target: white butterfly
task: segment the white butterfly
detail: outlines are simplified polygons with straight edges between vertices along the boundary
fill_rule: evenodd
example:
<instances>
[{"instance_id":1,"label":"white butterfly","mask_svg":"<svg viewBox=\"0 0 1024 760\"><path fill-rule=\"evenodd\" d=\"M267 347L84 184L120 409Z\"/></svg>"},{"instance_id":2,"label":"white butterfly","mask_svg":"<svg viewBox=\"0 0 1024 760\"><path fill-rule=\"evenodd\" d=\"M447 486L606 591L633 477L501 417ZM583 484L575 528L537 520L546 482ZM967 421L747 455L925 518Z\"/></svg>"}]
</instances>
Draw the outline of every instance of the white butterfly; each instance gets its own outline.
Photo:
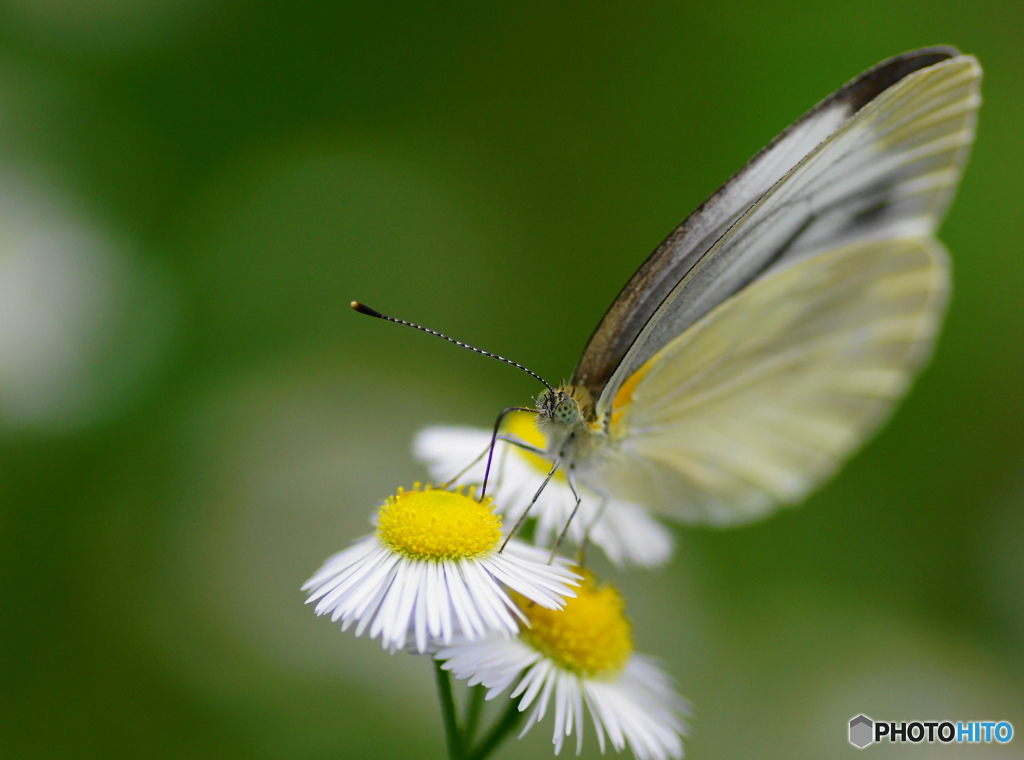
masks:
<instances>
[{"instance_id":1,"label":"white butterfly","mask_svg":"<svg viewBox=\"0 0 1024 760\"><path fill-rule=\"evenodd\" d=\"M778 505L799 502L882 423L930 353L945 307L949 286L948 256L933 234L952 197L973 140L981 73L977 60L948 47L917 50L880 63L827 98L771 142L681 224L644 263L620 293L589 340L569 384L539 395L537 421L546 441L545 456L575 484L611 499L640 504L685 522L730 525L761 517Z\"/></svg>"}]
</instances>

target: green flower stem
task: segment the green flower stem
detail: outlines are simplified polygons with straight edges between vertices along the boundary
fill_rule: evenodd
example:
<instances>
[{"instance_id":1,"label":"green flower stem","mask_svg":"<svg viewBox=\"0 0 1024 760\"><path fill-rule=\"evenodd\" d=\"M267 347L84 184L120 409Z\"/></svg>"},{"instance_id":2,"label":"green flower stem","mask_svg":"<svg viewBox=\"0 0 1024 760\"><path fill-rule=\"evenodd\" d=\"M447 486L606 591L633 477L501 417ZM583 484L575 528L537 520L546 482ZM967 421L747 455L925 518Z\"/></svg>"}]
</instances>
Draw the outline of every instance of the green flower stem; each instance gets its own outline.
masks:
<instances>
[{"instance_id":1,"label":"green flower stem","mask_svg":"<svg viewBox=\"0 0 1024 760\"><path fill-rule=\"evenodd\" d=\"M462 738L465 746L471 746L476 734L482 712L486 690L481 684L470 688L466 710Z\"/></svg>"},{"instance_id":2,"label":"green flower stem","mask_svg":"<svg viewBox=\"0 0 1024 760\"><path fill-rule=\"evenodd\" d=\"M521 721L523 714L519 709L518 700L510 700L506 710L479 744L479 745L466 755L466 760L482 760L491 754L516 726Z\"/></svg>"},{"instance_id":3,"label":"green flower stem","mask_svg":"<svg viewBox=\"0 0 1024 760\"><path fill-rule=\"evenodd\" d=\"M462 747L462 739L457 725L456 707L453 696L450 673L442 668L442 663L435 661L435 674L439 698L441 705L449 760L463 760Z\"/></svg>"}]
</instances>

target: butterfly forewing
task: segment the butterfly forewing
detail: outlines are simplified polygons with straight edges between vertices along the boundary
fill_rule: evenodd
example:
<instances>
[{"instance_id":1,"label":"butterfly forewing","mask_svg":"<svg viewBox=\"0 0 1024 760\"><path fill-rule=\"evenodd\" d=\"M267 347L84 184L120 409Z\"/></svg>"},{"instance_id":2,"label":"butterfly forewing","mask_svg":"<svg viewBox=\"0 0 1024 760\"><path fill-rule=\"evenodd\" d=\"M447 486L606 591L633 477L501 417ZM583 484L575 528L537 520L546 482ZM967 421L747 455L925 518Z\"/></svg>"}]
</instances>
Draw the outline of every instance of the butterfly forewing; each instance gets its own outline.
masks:
<instances>
[{"instance_id":1,"label":"butterfly forewing","mask_svg":"<svg viewBox=\"0 0 1024 760\"><path fill-rule=\"evenodd\" d=\"M928 354L943 311L948 287L948 265L940 244L924 239L904 238L850 245L801 261L770 277L763 278L721 305L647 361L635 386L615 401L611 434L619 443L614 454L600 463L601 477L609 491L685 521L726 525L754 519L779 504L797 501L825 478L883 420Z\"/></svg>"},{"instance_id":2,"label":"butterfly forewing","mask_svg":"<svg viewBox=\"0 0 1024 760\"><path fill-rule=\"evenodd\" d=\"M585 384L596 398L654 311L693 265L740 216L804 157L836 131L844 122L888 88L913 72L959 55L954 47L940 46L915 51L886 60L856 78L824 100L774 139L678 226L644 263L619 294L591 337L574 374L573 384Z\"/></svg>"},{"instance_id":3,"label":"butterfly forewing","mask_svg":"<svg viewBox=\"0 0 1024 760\"><path fill-rule=\"evenodd\" d=\"M710 310L757 279L799 261L854 242L901 237L930 237L951 197L973 139L980 70L974 58L962 56L911 73L867 104L758 199L696 262L662 302L631 345L603 389L597 405L598 416L606 413L619 387L654 354Z\"/></svg>"}]
</instances>

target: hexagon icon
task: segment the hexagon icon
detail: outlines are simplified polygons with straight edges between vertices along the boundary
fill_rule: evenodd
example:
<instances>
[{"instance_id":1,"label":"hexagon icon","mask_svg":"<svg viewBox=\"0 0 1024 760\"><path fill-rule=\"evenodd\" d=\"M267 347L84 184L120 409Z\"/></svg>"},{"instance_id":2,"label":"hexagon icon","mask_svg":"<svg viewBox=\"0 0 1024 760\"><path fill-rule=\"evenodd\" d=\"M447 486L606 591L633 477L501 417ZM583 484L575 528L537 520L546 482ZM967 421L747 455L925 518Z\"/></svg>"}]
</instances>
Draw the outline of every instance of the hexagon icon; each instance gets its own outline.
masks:
<instances>
[{"instance_id":1,"label":"hexagon icon","mask_svg":"<svg viewBox=\"0 0 1024 760\"><path fill-rule=\"evenodd\" d=\"M849 721L849 742L858 748L862 749L873 743L873 721L865 715L861 714Z\"/></svg>"}]
</instances>

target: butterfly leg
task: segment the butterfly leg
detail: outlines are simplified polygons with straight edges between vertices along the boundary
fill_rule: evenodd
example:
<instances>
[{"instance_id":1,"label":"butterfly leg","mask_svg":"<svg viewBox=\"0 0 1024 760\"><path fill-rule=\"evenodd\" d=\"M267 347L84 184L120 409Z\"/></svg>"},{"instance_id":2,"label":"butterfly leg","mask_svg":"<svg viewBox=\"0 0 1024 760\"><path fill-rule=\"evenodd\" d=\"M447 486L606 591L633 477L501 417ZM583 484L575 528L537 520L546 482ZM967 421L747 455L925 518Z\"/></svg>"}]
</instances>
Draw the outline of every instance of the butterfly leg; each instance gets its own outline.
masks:
<instances>
[{"instance_id":1,"label":"butterfly leg","mask_svg":"<svg viewBox=\"0 0 1024 760\"><path fill-rule=\"evenodd\" d=\"M560 462L556 459L551 469L534 495L530 503L518 518L499 549L499 553L503 551L508 542L521 526L532 508L558 469Z\"/></svg>"},{"instance_id":2,"label":"butterfly leg","mask_svg":"<svg viewBox=\"0 0 1024 760\"><path fill-rule=\"evenodd\" d=\"M499 436L499 440L501 440L525 451L547 458L550 456L545 449L538 447L515 438Z\"/></svg>"},{"instance_id":3,"label":"butterfly leg","mask_svg":"<svg viewBox=\"0 0 1024 760\"><path fill-rule=\"evenodd\" d=\"M488 453L483 483L481 489L479 500L482 502L485 496L492 463L494 450L499 434L500 427L505 416L512 412L536 412L534 410L518 407L508 407L499 414L495 422Z\"/></svg>"},{"instance_id":4,"label":"butterfly leg","mask_svg":"<svg viewBox=\"0 0 1024 760\"><path fill-rule=\"evenodd\" d=\"M542 449L515 438L499 436L498 439L511 445L540 456L546 456L546 452ZM510 451L507 446L501 453L496 466L496 470L495 483L500 486L504 472L505 463L510 455ZM484 453L475 461L479 462Z\"/></svg>"},{"instance_id":5,"label":"butterfly leg","mask_svg":"<svg viewBox=\"0 0 1024 760\"><path fill-rule=\"evenodd\" d=\"M561 545L567 534L569 528L578 511L581 502L581 498L576 488L571 468L566 471L567 476L566 479L575 498L575 504L565 524L553 546L551 554L549 558L548 564L552 563Z\"/></svg>"},{"instance_id":6,"label":"butterfly leg","mask_svg":"<svg viewBox=\"0 0 1024 760\"><path fill-rule=\"evenodd\" d=\"M442 488L447 489L463 478L467 473L490 453L492 445L488 444L479 454L455 475L442 484ZM504 436L498 436L498 440L502 441L528 452L541 456L547 456L545 450L522 441L518 439ZM503 465L503 459L507 452L502 452L502 459L498 463L496 468L497 474L496 480L500 482Z\"/></svg>"},{"instance_id":7,"label":"butterfly leg","mask_svg":"<svg viewBox=\"0 0 1024 760\"><path fill-rule=\"evenodd\" d=\"M485 449L466 466L442 485L442 488L447 489L462 478L466 473L481 461L484 457L488 455L491 450L491 445L489 444Z\"/></svg>"},{"instance_id":8,"label":"butterfly leg","mask_svg":"<svg viewBox=\"0 0 1024 760\"><path fill-rule=\"evenodd\" d=\"M600 497L600 502L594 516L587 525L578 549L576 561L578 565L583 566L585 561L585 554L589 544L591 532L595 526L601 519L610 501L608 494L600 491L596 491Z\"/></svg>"}]
</instances>

